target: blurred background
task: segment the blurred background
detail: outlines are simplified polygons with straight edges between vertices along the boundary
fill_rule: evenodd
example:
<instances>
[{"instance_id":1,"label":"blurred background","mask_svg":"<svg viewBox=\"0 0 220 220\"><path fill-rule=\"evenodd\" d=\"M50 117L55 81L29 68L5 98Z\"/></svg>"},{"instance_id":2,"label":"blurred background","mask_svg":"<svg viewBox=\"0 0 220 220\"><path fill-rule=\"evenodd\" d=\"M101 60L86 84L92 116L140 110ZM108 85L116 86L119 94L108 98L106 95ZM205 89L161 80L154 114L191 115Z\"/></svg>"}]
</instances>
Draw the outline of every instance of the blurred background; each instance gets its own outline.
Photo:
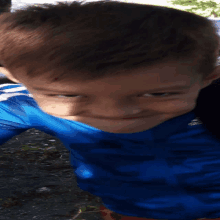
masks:
<instances>
[{"instance_id":1,"label":"blurred background","mask_svg":"<svg viewBox=\"0 0 220 220\"><path fill-rule=\"evenodd\" d=\"M204 1L196 0L190 0L192 1L184 0L154 0L152 4L152 0L121 0L119 1L128 2L133 2L141 4L146 4L157 5L174 8L191 12L204 16L213 21L218 28L219 30L219 37L220 35L220 0L211 1L209 0L202 0ZM70 2L72 1L57 0L59 1L51 0L0 0L0 14L7 12L11 12L13 13L16 9L20 9L28 5L34 5L47 3L51 4L55 4L57 2ZM15 83L7 79L4 74L0 72L0 84L7 83L11 83L15 84ZM98 0L85 0L87 2L96 1ZM218 62L220 65L220 56Z\"/></svg>"}]
</instances>

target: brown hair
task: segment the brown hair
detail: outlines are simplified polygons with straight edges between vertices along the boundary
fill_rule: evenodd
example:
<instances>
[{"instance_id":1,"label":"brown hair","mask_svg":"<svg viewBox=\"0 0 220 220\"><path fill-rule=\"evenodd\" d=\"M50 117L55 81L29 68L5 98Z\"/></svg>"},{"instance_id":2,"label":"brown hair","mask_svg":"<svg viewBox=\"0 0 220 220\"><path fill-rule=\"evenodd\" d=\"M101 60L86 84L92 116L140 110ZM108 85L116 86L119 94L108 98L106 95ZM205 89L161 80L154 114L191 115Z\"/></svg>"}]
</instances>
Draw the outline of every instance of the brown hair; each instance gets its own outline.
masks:
<instances>
[{"instance_id":1,"label":"brown hair","mask_svg":"<svg viewBox=\"0 0 220 220\"><path fill-rule=\"evenodd\" d=\"M91 80L119 74L126 74L126 70L130 70L142 67L148 67L167 60L187 61L192 62L196 60L195 71L205 77L207 76L214 70L216 62L216 56L215 52L218 47L218 38L217 29L209 19L195 14L171 8L144 4L131 3L127 3L116 1L107 1L85 2L74 1L69 3L45 4L30 6L17 10L12 13L5 13L0 16L0 62L5 67L15 76L17 68L24 67L29 78L36 77L49 72L48 79L53 82L58 76L61 80L66 76L71 76L75 79L84 80Z\"/></svg>"}]
</instances>

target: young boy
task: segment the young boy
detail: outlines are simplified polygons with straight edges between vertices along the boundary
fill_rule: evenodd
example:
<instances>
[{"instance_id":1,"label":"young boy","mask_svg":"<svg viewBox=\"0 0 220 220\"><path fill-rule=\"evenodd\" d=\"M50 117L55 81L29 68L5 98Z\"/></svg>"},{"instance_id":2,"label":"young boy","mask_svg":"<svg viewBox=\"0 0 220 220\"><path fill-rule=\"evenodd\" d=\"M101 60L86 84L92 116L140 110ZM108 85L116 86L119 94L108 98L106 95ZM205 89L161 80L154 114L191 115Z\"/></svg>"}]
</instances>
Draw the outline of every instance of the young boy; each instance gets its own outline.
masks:
<instances>
[{"instance_id":1,"label":"young boy","mask_svg":"<svg viewBox=\"0 0 220 220\"><path fill-rule=\"evenodd\" d=\"M220 141L214 138L197 118L194 111L200 91L220 77L220 66L216 66L220 42L215 28L209 20L191 13L157 6L132 4L119 2L99 2L83 4L79 2L61 3L57 5L33 6L0 16L0 58L2 66L0 71L18 85L6 84L0 86L0 144L4 143L12 137L33 127L59 138L70 152L72 166L80 188L101 197L104 203L100 210L104 220L122 219L127 220L157 219L186 220L206 218L215 219L220 217L219 189Z\"/></svg>"}]
</instances>

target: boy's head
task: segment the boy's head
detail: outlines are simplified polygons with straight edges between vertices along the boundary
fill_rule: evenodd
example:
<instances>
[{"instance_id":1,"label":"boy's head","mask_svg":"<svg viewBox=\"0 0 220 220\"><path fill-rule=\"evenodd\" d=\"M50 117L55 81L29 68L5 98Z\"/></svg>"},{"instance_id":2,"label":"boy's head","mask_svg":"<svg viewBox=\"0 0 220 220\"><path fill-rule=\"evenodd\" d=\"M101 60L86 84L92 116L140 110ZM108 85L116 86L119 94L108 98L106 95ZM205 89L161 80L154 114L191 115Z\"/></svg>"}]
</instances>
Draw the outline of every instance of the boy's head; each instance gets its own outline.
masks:
<instances>
[{"instance_id":1,"label":"boy's head","mask_svg":"<svg viewBox=\"0 0 220 220\"><path fill-rule=\"evenodd\" d=\"M196 105L196 101L200 91L212 83L212 81L220 77L220 67L215 65L219 52L219 39L217 31L211 21L200 16L179 10L149 5L145 5L117 2L99 2L83 3L78 2L68 3L60 3L56 5L49 5L45 8L38 6L30 6L26 9L20 10L0 16L0 59L3 66L0 70L11 80L25 85L43 110L49 114L62 118L81 122L108 132L119 133L131 133L145 131L170 119L192 111ZM135 119L123 119L131 117L139 117Z\"/></svg>"}]
</instances>

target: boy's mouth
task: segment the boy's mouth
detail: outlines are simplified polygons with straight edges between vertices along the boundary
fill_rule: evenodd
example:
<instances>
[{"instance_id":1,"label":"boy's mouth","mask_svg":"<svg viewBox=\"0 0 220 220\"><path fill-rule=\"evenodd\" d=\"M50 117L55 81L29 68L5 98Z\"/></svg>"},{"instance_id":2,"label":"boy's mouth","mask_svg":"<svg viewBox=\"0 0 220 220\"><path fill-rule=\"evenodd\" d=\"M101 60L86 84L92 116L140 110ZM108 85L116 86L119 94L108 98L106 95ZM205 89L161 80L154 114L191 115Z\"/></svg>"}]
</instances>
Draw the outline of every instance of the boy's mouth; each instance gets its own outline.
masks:
<instances>
[{"instance_id":1,"label":"boy's mouth","mask_svg":"<svg viewBox=\"0 0 220 220\"><path fill-rule=\"evenodd\" d=\"M121 118L124 119L136 119L140 117L132 117L130 118Z\"/></svg>"}]
</instances>

